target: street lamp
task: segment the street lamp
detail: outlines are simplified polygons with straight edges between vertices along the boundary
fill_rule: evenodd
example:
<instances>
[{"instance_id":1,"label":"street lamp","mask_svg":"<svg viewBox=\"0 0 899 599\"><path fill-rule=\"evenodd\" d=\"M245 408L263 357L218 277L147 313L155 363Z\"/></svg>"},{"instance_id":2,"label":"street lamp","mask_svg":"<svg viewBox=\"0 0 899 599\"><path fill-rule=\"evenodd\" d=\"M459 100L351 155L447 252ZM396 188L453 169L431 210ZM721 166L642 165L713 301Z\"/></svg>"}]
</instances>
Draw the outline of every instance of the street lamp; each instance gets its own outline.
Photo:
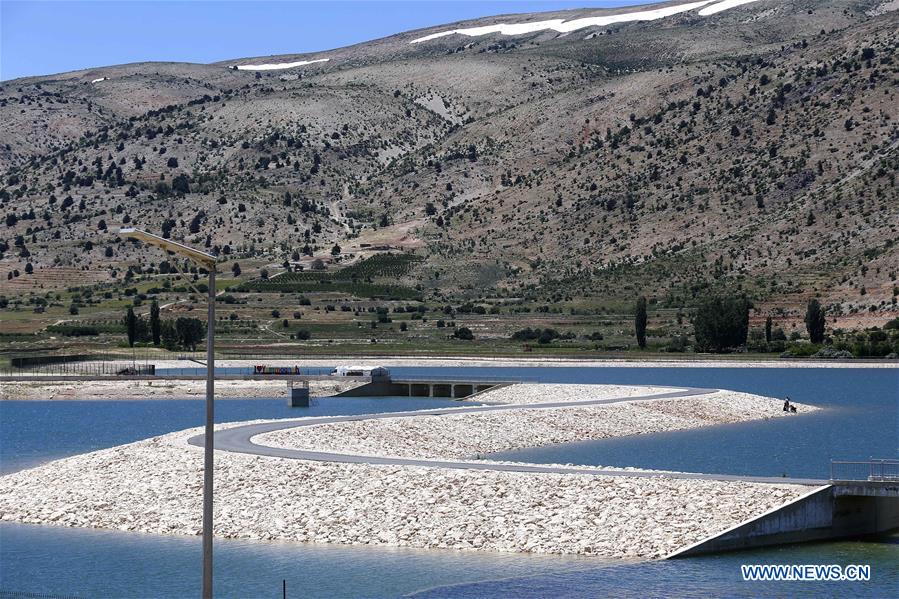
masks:
<instances>
[{"instance_id":1,"label":"street lamp","mask_svg":"<svg viewBox=\"0 0 899 599\"><path fill-rule=\"evenodd\" d=\"M204 443L203 529L203 565L202 598L211 599L213 592L212 584L213 580L213 481L214 389L214 337L215 315L215 256L200 251L190 247L150 233L132 228L124 228L119 231L120 235L142 241L187 258L206 269L209 275L208 292L207 355L206 412Z\"/></svg>"}]
</instances>

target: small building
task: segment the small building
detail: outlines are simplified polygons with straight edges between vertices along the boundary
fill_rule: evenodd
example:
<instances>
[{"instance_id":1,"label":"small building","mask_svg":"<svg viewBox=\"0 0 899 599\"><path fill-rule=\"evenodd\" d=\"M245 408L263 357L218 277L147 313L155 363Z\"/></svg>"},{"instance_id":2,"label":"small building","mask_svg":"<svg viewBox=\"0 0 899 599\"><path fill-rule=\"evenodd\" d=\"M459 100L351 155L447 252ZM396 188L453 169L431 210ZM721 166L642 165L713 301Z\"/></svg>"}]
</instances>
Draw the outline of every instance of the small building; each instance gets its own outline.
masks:
<instances>
[{"instance_id":1,"label":"small building","mask_svg":"<svg viewBox=\"0 0 899 599\"><path fill-rule=\"evenodd\" d=\"M385 379L389 378L389 369L379 366L362 366L354 365L352 366L340 366L334 369L330 374L334 376L359 377L370 377L373 379Z\"/></svg>"}]
</instances>

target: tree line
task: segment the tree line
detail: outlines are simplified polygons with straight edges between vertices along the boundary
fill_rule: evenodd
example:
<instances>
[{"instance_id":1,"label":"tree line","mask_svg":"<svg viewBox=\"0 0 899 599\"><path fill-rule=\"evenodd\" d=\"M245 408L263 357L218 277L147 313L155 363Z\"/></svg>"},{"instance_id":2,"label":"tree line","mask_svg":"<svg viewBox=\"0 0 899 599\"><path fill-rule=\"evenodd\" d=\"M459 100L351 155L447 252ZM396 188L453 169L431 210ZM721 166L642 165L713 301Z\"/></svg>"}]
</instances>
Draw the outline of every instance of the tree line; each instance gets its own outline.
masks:
<instances>
[{"instance_id":1,"label":"tree line","mask_svg":"<svg viewBox=\"0 0 899 599\"><path fill-rule=\"evenodd\" d=\"M703 352L722 353L736 350L746 347L749 334L749 312L753 305L749 299L743 296L732 296L718 295L706 298L696 306L692 321L694 333L696 351ZM812 299L808 302L804 321L811 343L818 345L825 341L826 318L825 310L817 299ZM634 310L635 338L640 349L645 349L647 332L647 299L641 295L636 302ZM787 340L782 330L773 328L772 320L769 316L766 321L764 334L766 345L770 345L773 341Z\"/></svg>"},{"instance_id":2,"label":"tree line","mask_svg":"<svg viewBox=\"0 0 899 599\"><path fill-rule=\"evenodd\" d=\"M149 319L135 313L133 307L128 307L124 321L129 346L134 347L135 343L151 343L169 350L182 349L195 351L197 346L206 336L206 324L198 318L179 317L174 320L161 320L158 302L153 300L150 310Z\"/></svg>"}]
</instances>

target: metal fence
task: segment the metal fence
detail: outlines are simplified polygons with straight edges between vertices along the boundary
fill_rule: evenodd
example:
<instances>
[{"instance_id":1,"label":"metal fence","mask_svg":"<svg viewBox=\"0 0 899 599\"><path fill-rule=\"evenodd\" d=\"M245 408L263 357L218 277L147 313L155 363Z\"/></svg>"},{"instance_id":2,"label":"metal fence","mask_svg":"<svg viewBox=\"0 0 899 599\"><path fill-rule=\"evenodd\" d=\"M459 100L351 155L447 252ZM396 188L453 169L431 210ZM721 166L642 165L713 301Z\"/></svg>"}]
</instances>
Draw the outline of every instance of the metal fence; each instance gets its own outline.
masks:
<instances>
[{"instance_id":1,"label":"metal fence","mask_svg":"<svg viewBox=\"0 0 899 599\"><path fill-rule=\"evenodd\" d=\"M872 459L863 461L831 461L831 473L830 480L835 481L857 481L894 482L899 481L899 459Z\"/></svg>"},{"instance_id":2,"label":"metal fence","mask_svg":"<svg viewBox=\"0 0 899 599\"><path fill-rule=\"evenodd\" d=\"M12 359L8 364L0 365L0 375L5 376L34 375L60 375L105 376L118 374L120 370L128 367L144 370L149 368L154 359L160 359L155 355L149 352L140 352L136 351L128 353L103 353L80 355L49 354L45 356L31 356L29 363L17 366Z\"/></svg>"}]
</instances>

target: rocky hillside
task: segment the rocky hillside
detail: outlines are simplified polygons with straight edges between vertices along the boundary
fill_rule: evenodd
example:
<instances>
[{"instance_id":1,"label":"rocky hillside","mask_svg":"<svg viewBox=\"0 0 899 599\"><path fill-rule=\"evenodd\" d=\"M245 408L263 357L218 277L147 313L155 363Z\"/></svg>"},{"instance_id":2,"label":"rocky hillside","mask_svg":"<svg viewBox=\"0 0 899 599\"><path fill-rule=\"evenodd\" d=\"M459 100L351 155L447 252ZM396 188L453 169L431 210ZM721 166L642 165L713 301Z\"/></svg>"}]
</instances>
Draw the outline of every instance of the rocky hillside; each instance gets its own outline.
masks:
<instances>
[{"instance_id":1,"label":"rocky hillside","mask_svg":"<svg viewBox=\"0 0 899 599\"><path fill-rule=\"evenodd\" d=\"M517 297L573 307L646 293L663 306L682 306L714 289L744 290L760 304L794 314L815 294L835 313L879 320L895 310L899 285L899 196L895 182L898 164L899 3L876 0L727 0L494 17L418 31L318 54L241 59L218 64L142 63L7 81L0 84L0 207L7 220L0 228L4 294L41 293L58 286L121 280L124 272L158 272L161 256L116 237L119 226L137 226L211 249L227 261L253 259L273 272L290 265L353 260L384 248L413 250L425 258L409 276L431 299Z\"/></svg>"}]
</instances>

